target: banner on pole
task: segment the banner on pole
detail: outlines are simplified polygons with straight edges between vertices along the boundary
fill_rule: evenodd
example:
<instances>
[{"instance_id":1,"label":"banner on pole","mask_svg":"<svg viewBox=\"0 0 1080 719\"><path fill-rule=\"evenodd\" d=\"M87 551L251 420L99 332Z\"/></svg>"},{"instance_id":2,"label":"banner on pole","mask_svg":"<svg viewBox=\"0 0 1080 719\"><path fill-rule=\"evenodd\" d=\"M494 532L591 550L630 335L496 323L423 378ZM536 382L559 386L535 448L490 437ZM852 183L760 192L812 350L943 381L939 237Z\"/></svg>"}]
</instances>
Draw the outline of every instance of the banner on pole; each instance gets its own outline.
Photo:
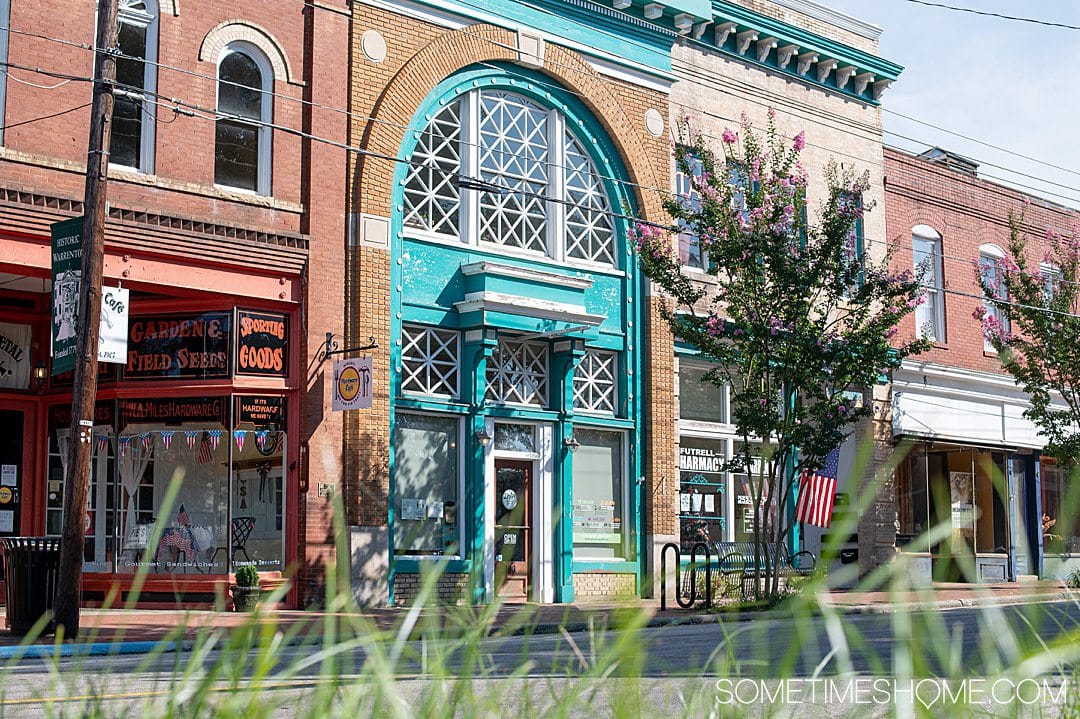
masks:
<instances>
[{"instance_id":1,"label":"banner on pole","mask_svg":"<svg viewBox=\"0 0 1080 719\"><path fill-rule=\"evenodd\" d=\"M82 237L84 217L76 217L51 224L52 292L52 330L51 353L52 359L51 374L55 375L74 370L77 350L77 332L83 246Z\"/></svg>"}]
</instances>

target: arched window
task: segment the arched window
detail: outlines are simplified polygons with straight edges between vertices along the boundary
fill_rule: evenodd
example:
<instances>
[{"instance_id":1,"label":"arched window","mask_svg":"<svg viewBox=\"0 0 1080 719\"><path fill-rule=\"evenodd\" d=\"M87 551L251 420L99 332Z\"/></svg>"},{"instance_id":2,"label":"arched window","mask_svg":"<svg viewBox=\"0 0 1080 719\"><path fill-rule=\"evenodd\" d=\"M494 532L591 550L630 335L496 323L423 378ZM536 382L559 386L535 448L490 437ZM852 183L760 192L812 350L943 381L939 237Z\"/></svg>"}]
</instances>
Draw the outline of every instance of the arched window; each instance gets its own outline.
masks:
<instances>
[{"instance_id":1,"label":"arched window","mask_svg":"<svg viewBox=\"0 0 1080 719\"><path fill-rule=\"evenodd\" d=\"M114 95L114 107L110 143L110 163L149 173L153 173L154 133L153 94L156 89L156 68L159 14L154 0L121 0L119 7L118 45L120 54L116 61L117 86Z\"/></svg>"},{"instance_id":2,"label":"arched window","mask_svg":"<svg viewBox=\"0 0 1080 719\"><path fill-rule=\"evenodd\" d=\"M912 230L914 272L924 290L924 302L917 307L915 313L916 329L919 336L928 338L939 343L946 343L946 337L942 251L942 237L937 231L926 225L916 225Z\"/></svg>"},{"instance_id":3,"label":"arched window","mask_svg":"<svg viewBox=\"0 0 1080 719\"><path fill-rule=\"evenodd\" d=\"M986 314L995 318L998 325L1003 333L1009 333L1009 321L1005 310L991 301L993 299L1004 301L1008 301L1008 294L1004 274L1005 270L1004 265L1005 251L997 245L988 243L980 246L979 251L979 262L980 274L983 280L992 292L983 302ZM984 337L984 351L994 351L994 346Z\"/></svg>"},{"instance_id":4,"label":"arched window","mask_svg":"<svg viewBox=\"0 0 1080 719\"><path fill-rule=\"evenodd\" d=\"M237 42L226 47L220 58L218 68L218 94L215 148L215 184L251 191L260 194L271 194L271 137L269 125L272 113L273 74L268 60L261 51L247 43Z\"/></svg>"},{"instance_id":5,"label":"arched window","mask_svg":"<svg viewBox=\"0 0 1080 719\"><path fill-rule=\"evenodd\" d=\"M583 142L564 113L515 92L490 88L473 90L444 104L438 111L426 118L426 127L417 133L404 188L404 225L407 229L456 238L468 244L499 246L513 252L608 265L617 265L615 229L609 197L600 175Z\"/></svg>"}]
</instances>

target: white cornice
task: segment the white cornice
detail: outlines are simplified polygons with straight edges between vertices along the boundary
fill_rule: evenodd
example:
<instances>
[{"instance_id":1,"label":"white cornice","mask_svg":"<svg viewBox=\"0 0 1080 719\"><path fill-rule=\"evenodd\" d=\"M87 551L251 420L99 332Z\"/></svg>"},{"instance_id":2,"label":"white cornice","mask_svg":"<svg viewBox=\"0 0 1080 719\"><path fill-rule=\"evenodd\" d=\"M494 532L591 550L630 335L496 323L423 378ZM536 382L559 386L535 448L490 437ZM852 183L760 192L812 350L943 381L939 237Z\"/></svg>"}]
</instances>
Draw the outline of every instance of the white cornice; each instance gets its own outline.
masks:
<instances>
[{"instance_id":1,"label":"white cornice","mask_svg":"<svg viewBox=\"0 0 1080 719\"><path fill-rule=\"evenodd\" d=\"M591 277L573 276L540 270L488 261L480 261L461 265L461 272L467 276L482 274L516 278L537 283L582 290L590 288L594 283Z\"/></svg>"},{"instance_id":2,"label":"white cornice","mask_svg":"<svg viewBox=\"0 0 1080 719\"><path fill-rule=\"evenodd\" d=\"M774 4L802 14L814 19L820 20L841 29L846 30L872 41L878 41L883 31L881 27L872 24L810 0L771 0Z\"/></svg>"},{"instance_id":3,"label":"white cornice","mask_svg":"<svg viewBox=\"0 0 1080 719\"><path fill-rule=\"evenodd\" d=\"M463 300L453 304L459 314L478 311L499 312L540 319L545 319L592 326L598 326L606 319L605 315L592 314L587 312L584 306L563 303L522 296L485 291L466 294Z\"/></svg>"}]
</instances>

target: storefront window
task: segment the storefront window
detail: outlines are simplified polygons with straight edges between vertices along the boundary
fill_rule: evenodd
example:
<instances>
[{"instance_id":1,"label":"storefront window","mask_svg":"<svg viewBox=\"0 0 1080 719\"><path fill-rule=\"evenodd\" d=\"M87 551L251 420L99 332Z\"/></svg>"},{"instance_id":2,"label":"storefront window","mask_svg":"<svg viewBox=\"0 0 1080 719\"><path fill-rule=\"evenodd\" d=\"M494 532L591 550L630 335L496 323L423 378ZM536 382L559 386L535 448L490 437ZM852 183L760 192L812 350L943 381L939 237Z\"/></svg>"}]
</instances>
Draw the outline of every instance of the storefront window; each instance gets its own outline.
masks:
<instances>
[{"instance_id":1,"label":"storefront window","mask_svg":"<svg viewBox=\"0 0 1080 719\"><path fill-rule=\"evenodd\" d=\"M680 440L679 458L680 472L680 536L682 547L688 551L698 542L713 542L726 540L729 521L727 503L728 494L723 470L726 441L694 438L683 436Z\"/></svg>"},{"instance_id":2,"label":"storefront window","mask_svg":"<svg viewBox=\"0 0 1080 719\"><path fill-rule=\"evenodd\" d=\"M679 370L680 410L680 418L684 419L711 422L725 423L729 421L726 399L724 389L714 383L703 379L710 369L708 365L695 363L682 359Z\"/></svg>"},{"instance_id":3,"label":"storefront window","mask_svg":"<svg viewBox=\"0 0 1080 719\"><path fill-rule=\"evenodd\" d=\"M232 437L232 516L229 529L230 551L235 566L250 564L260 571L284 571L284 527L285 491L284 478L286 434L272 426L238 421ZM250 398L241 398L239 402L242 407Z\"/></svg>"},{"instance_id":4,"label":"storefront window","mask_svg":"<svg viewBox=\"0 0 1080 719\"><path fill-rule=\"evenodd\" d=\"M1043 549L1046 554L1071 554L1080 553L1080 493L1074 489L1070 491L1066 470L1047 458L1042 458L1041 464L1042 507L1041 530Z\"/></svg>"},{"instance_id":5,"label":"storefront window","mask_svg":"<svg viewBox=\"0 0 1080 719\"><path fill-rule=\"evenodd\" d=\"M755 510L753 499L755 489L760 492L760 504L765 505L767 498L768 478L761 479L760 444L754 443L749 446L750 458L749 472L733 472L733 483L735 490L735 509L734 540L740 542L755 542L755 530L762 516L760 509ZM736 461L743 452L741 445L736 445ZM770 511L775 514L775 505Z\"/></svg>"},{"instance_id":6,"label":"storefront window","mask_svg":"<svg viewBox=\"0 0 1080 719\"><path fill-rule=\"evenodd\" d=\"M623 433L586 429L577 427L574 435L580 444L573 457L573 550L575 558L597 558L601 559L624 558L626 554L626 541L622 520L625 515L625 491L623 449Z\"/></svg>"},{"instance_id":7,"label":"storefront window","mask_svg":"<svg viewBox=\"0 0 1080 719\"><path fill-rule=\"evenodd\" d=\"M394 545L396 553L402 555L456 555L459 550L458 520L459 446L460 420L455 417L397 412L392 443L394 455Z\"/></svg>"}]
</instances>

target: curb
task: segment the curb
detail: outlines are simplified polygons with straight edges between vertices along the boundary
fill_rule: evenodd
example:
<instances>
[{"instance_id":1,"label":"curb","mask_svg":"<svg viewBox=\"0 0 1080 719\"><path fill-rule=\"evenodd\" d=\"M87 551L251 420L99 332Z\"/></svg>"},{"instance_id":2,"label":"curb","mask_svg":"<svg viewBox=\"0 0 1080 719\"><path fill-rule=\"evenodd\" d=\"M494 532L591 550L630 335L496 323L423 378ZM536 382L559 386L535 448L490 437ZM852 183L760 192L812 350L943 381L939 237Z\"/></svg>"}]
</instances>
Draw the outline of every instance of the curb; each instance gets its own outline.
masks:
<instances>
[{"instance_id":1,"label":"curb","mask_svg":"<svg viewBox=\"0 0 1080 719\"><path fill-rule=\"evenodd\" d=\"M63 658L80 656L106 656L146 654L156 651L163 652L175 652L188 649L188 644L179 645L175 642L138 641L117 643L101 642L82 644L41 644L6 646L0 647L0 660L16 661L34 658Z\"/></svg>"}]
</instances>

